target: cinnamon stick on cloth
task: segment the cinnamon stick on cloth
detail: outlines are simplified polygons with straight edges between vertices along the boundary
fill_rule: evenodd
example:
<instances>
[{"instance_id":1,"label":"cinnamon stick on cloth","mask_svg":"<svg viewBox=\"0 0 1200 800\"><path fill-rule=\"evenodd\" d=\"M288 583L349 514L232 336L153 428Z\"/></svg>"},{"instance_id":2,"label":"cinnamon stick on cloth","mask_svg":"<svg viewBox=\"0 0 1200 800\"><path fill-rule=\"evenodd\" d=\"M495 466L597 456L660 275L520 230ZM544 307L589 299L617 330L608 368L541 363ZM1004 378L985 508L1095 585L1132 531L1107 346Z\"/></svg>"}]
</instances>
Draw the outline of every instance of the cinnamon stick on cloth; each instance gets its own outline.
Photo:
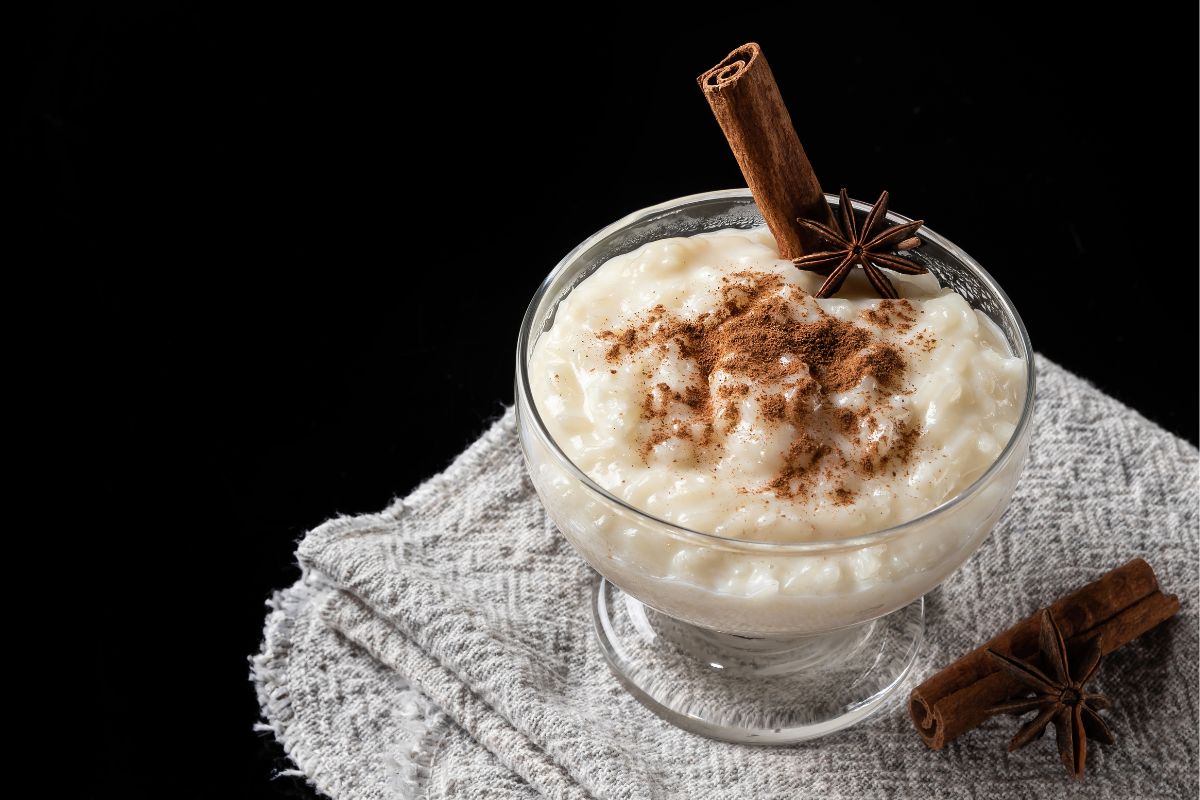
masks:
<instances>
[{"instance_id":1,"label":"cinnamon stick on cloth","mask_svg":"<svg viewBox=\"0 0 1200 800\"><path fill-rule=\"evenodd\" d=\"M771 70L758 44L751 42L736 49L697 79L740 167L755 200L777 243L781 256L789 260L825 247L813 234L795 223L798 216L834 227L832 213L797 135Z\"/></svg>"},{"instance_id":2,"label":"cinnamon stick on cloth","mask_svg":"<svg viewBox=\"0 0 1200 800\"><path fill-rule=\"evenodd\" d=\"M988 719L987 709L1028 692L1028 687L999 669L987 653L989 649L1027 661L1038 651L1040 615L1038 611L946 667L911 691L909 711L920 735L931 748L938 749ZM1111 653L1175 614L1180 606L1177 596L1163 594L1151 566L1141 559L1134 559L1052 604L1050 608L1071 647L1100 636L1104 656Z\"/></svg>"}]
</instances>

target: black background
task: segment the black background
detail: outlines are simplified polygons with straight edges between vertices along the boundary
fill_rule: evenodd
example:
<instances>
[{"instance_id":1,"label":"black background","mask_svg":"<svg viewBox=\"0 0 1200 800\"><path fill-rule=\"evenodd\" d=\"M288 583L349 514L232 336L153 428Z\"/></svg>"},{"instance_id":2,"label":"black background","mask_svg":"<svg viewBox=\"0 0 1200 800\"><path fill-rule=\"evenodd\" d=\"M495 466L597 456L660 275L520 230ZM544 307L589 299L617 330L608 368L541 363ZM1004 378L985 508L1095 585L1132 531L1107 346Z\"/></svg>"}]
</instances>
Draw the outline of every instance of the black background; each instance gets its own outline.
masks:
<instances>
[{"instance_id":1,"label":"black background","mask_svg":"<svg viewBox=\"0 0 1200 800\"><path fill-rule=\"evenodd\" d=\"M75 335L89 402L82 422L101 432L99 488L113 506L135 514L109 550L100 642L97 793L183 797L312 796L299 779L270 777L288 764L270 737L250 731L257 715L246 658L258 648L266 595L294 580L293 545L304 531L334 514L377 510L441 467L509 403L518 319L540 280L576 242L625 213L669 198L743 183L693 78L745 40L762 42L823 186L871 201L886 187L898 212L922 218L973 254L1006 287L1024 316L1036 348L1193 442L1197 440L1197 135L1195 17L1132 18L1023 9L991 14L853 5L834 12L792 3L771 18L757 5L730 20L680 6L660 20L647 20L645 7L607 6L566 12L472 14L461 8L424 26L385 12L291 5L268 11L163 2L138 11L64 11L42 17L22 40L20 112L10 142L26 187L14 229L33 238L40 264L74 266L88 323Z\"/></svg>"}]
</instances>

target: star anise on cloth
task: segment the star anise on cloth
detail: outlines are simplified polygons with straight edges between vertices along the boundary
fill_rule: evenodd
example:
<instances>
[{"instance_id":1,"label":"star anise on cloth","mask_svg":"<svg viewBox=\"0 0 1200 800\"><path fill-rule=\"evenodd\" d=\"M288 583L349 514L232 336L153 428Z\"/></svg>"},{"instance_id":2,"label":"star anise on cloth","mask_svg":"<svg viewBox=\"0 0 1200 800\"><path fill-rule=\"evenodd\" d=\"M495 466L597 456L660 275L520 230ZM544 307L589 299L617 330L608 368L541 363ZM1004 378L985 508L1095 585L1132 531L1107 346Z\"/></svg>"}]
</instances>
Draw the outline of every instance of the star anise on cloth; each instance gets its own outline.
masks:
<instances>
[{"instance_id":1,"label":"star anise on cloth","mask_svg":"<svg viewBox=\"0 0 1200 800\"><path fill-rule=\"evenodd\" d=\"M1010 713L1018 715L1037 710L1037 716L1022 726L1010 742L1008 749L1011 753L1040 737L1051 722L1055 725L1056 738L1062 762L1077 780L1083 777L1088 737L1107 744L1115 742L1111 731L1097 712L1110 704L1103 695L1088 693L1084 688L1096 673L1102 660L1100 637L1089 640L1080 654L1078 665L1072 670L1063 634L1049 609L1042 611L1039 643L1041 659L1047 670L989 649L988 654L1010 675L1028 686L1035 692L1034 696L989 708L989 713Z\"/></svg>"},{"instance_id":2,"label":"star anise on cloth","mask_svg":"<svg viewBox=\"0 0 1200 800\"><path fill-rule=\"evenodd\" d=\"M889 192L884 191L871 209L863 226L859 229L847 191L844 187L840 193L837 229L801 217L796 221L836 249L812 253L792 260L798 268L828 276L814 296L821 298L830 297L840 288L856 263L862 266L870 282L882 298L896 299L899 295L882 268L909 275L927 273L927 269L905 258L886 251L911 249L920 245L920 239L911 235L923 225L922 219L876 231L886 219Z\"/></svg>"}]
</instances>

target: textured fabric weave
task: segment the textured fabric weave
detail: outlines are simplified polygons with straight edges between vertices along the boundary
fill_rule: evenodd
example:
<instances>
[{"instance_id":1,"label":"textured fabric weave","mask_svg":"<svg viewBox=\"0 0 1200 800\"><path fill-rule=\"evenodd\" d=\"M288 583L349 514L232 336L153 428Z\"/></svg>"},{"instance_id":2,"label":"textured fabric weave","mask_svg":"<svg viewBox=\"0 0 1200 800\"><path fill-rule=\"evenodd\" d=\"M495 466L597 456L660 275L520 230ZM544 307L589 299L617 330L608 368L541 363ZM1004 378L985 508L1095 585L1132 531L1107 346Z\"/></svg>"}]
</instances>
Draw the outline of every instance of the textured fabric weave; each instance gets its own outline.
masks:
<instances>
[{"instance_id":1,"label":"textured fabric weave","mask_svg":"<svg viewBox=\"0 0 1200 800\"><path fill-rule=\"evenodd\" d=\"M675 729L638 704L613 679L593 638L589 601L593 575L545 516L524 471L511 410L446 471L382 513L333 520L309 533L298 548L304 578L271 600L263 650L252 662L266 730L273 731L302 774L333 798L560 798L574 800L789 798L1195 798L1198 784L1197 685L1198 451L1053 363L1039 358L1039 397L1030 459L1009 511L980 551L928 598L927 638L910 681L918 681L1029 612L1137 555L1152 563L1165 589L1180 594L1182 613L1108 659L1095 685L1116 701L1107 715L1119 743L1089 749L1087 781L1077 786L1059 765L1052 735L1010 755L1003 748L1016 727L1012 718L993 719L941 751L929 751L919 740L903 708L908 686L877 716L838 734L792 747L760 748L718 743Z\"/></svg>"}]
</instances>

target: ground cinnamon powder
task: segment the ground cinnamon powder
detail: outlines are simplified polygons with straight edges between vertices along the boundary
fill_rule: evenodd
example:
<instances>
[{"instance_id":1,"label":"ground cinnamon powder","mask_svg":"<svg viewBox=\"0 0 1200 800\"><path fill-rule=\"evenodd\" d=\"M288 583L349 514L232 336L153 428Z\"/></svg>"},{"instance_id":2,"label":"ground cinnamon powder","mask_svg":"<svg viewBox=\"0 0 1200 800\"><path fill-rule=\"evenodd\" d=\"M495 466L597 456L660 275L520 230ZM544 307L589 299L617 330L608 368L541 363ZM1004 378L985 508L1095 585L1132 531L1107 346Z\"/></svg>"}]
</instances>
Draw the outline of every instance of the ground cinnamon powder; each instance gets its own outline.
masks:
<instances>
[{"instance_id":1,"label":"ground cinnamon powder","mask_svg":"<svg viewBox=\"0 0 1200 800\"><path fill-rule=\"evenodd\" d=\"M782 469L764 489L785 496L812 494L823 475L835 485L828 500L840 506L853 502L854 493L837 479L839 472L870 477L886 466L904 464L912 450L920 430L895 430L896 442L883 435L869 442L862 439L863 422L872 429L878 424L872 408L860 413L834 404L832 396L856 387L868 376L887 394L903 391L907 365L901 351L863 326L826 315L802 290L772 273L740 272L724 278L718 310L689 320L676 317L659 304L636 325L618 331L604 330L597 335L608 344L605 358L615 365L647 346L666 358L673 349L697 366L695 379L688 386L648 385L642 406L643 419L651 422L651 431L642 444L642 457L648 460L657 446L673 437L690 440L715 462L719 455L713 427L716 419L731 427L740 420L742 399L759 387L759 407L768 424L791 424L798 431L784 456ZM907 331L916 323L916 311L907 300L886 300L863 314L865 321L884 329ZM847 452L833 437L835 433L852 445ZM797 320L791 309L801 307L807 316ZM724 373L713 393L714 372Z\"/></svg>"},{"instance_id":2,"label":"ground cinnamon powder","mask_svg":"<svg viewBox=\"0 0 1200 800\"><path fill-rule=\"evenodd\" d=\"M877 306L862 312L862 317L868 321L882 328L904 332L908 331L915 325L917 317L917 311L907 299L881 299Z\"/></svg>"}]
</instances>

